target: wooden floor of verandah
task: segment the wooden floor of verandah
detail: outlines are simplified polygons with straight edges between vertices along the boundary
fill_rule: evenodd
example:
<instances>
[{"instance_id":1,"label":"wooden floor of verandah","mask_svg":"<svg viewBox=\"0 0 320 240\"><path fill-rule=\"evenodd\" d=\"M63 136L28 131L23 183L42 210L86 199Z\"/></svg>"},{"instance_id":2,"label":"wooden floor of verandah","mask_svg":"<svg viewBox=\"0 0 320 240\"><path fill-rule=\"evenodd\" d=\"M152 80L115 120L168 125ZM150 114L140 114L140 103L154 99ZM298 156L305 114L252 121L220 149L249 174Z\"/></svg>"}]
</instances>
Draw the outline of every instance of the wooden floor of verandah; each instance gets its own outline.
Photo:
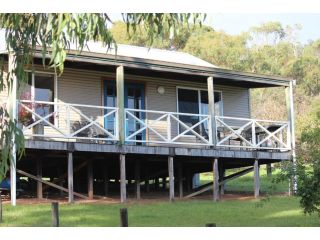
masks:
<instances>
[{"instance_id":1,"label":"wooden floor of verandah","mask_svg":"<svg viewBox=\"0 0 320 240\"><path fill-rule=\"evenodd\" d=\"M101 201L106 200L116 201L120 199L121 191L125 186L127 200L137 199L137 195L142 199L157 199L168 198L169 190L173 188L175 197L195 197L191 193L198 192L199 197L206 196L208 192L212 192L213 184L209 184L197 189L192 189L192 178L195 173L214 172L214 160L217 159L216 173L220 177L219 181L232 179L242 175L252 170L255 163L260 165L282 161L290 159L290 152L246 151L223 149L205 149L180 147L130 146L106 145L82 143L72 143L34 140L26 140L26 154L17 163L17 172L21 179L16 187L23 189L22 195L23 199L33 197L45 199L59 199L63 201L67 198L70 191L68 179L69 175L68 168L68 157L72 156L73 190L76 194L75 199L90 200L95 199ZM224 176L224 170L240 168L239 175L231 176ZM124 184L121 188L121 174L125 170ZM170 170L169 158L172 158L171 179L169 174ZM121 168L120 155L125 162ZM242 172L243 168L247 169Z\"/></svg>"}]
</instances>

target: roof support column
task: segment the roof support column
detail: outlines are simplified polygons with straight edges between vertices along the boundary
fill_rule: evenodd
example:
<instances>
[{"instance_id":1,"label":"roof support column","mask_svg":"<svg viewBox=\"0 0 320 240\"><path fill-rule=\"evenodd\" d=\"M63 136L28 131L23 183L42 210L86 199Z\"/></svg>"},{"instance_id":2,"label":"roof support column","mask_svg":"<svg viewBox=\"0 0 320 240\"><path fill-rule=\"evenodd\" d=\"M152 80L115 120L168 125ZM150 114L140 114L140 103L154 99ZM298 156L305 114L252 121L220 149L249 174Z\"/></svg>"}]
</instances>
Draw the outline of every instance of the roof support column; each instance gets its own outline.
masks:
<instances>
[{"instance_id":1,"label":"roof support column","mask_svg":"<svg viewBox=\"0 0 320 240\"><path fill-rule=\"evenodd\" d=\"M125 120L124 101L124 70L123 66L118 66L116 70L116 77L117 99L118 115L118 119L117 128L119 139L119 144L122 145L124 144L125 140Z\"/></svg>"},{"instance_id":2,"label":"roof support column","mask_svg":"<svg viewBox=\"0 0 320 240\"><path fill-rule=\"evenodd\" d=\"M215 114L215 110L214 91L214 82L213 77L209 77L207 78L208 96L208 113L210 117L211 121L211 124L209 124L209 140L213 146L216 146L217 139L216 138L216 127Z\"/></svg>"},{"instance_id":3,"label":"roof support column","mask_svg":"<svg viewBox=\"0 0 320 240\"><path fill-rule=\"evenodd\" d=\"M292 154L292 158L294 170L293 185L293 193L296 193L297 189L297 185L296 166L296 161L295 142L295 130L294 111L294 106L293 89L294 81L290 81L289 86L285 88L286 96L286 102L288 117L289 126L288 129L288 140L287 142L289 146L287 147L291 147Z\"/></svg>"},{"instance_id":4,"label":"roof support column","mask_svg":"<svg viewBox=\"0 0 320 240\"><path fill-rule=\"evenodd\" d=\"M16 65L16 55L10 51L9 55L8 64L8 69L10 76L11 83L10 94L10 107L9 114L12 121L16 121L17 117L17 78L15 73ZM16 205L16 147L15 134L13 134L12 137L12 145L10 153L10 177L11 195L10 193L11 199L11 205L14 206Z\"/></svg>"}]
</instances>

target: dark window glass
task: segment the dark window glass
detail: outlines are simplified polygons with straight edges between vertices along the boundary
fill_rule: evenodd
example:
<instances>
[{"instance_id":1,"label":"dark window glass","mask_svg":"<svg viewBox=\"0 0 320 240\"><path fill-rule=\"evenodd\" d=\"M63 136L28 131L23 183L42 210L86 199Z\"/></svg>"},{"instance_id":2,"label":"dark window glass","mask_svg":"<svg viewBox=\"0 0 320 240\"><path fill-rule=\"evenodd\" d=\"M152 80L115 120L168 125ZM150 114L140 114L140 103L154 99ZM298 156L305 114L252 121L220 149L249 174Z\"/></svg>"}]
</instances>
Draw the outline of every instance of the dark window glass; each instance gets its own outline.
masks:
<instances>
[{"instance_id":1,"label":"dark window glass","mask_svg":"<svg viewBox=\"0 0 320 240\"><path fill-rule=\"evenodd\" d=\"M35 88L34 96L34 100L37 101L54 102L54 75L37 74L37 72L34 77L34 90ZM54 105L50 104L51 105L43 103L37 103L35 106L35 110L37 114L44 117L48 115L54 111ZM53 115L48 118L53 125L54 121L54 117ZM30 79L30 77L28 81L32 81Z\"/></svg>"},{"instance_id":2,"label":"dark window glass","mask_svg":"<svg viewBox=\"0 0 320 240\"><path fill-rule=\"evenodd\" d=\"M178 89L178 104L179 112L182 113L186 113L199 114L199 106L198 91L196 90L182 89ZM190 127L197 123L199 121L199 117L197 116L188 116L180 115L179 118L183 123ZM179 132L181 133L185 131L186 129L181 123L179 126ZM198 128L194 128L195 131L198 131ZM192 134L191 132L187 132L187 134Z\"/></svg>"}]
</instances>

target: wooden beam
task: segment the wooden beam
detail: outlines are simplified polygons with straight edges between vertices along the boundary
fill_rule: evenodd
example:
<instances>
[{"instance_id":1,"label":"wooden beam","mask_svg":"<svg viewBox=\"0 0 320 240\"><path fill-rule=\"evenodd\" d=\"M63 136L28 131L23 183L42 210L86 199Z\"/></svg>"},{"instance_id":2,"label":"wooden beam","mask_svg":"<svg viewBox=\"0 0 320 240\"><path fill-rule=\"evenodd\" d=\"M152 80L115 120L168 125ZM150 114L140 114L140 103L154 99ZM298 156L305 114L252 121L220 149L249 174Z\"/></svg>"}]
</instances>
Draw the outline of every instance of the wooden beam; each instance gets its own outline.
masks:
<instances>
[{"instance_id":1,"label":"wooden beam","mask_svg":"<svg viewBox=\"0 0 320 240\"><path fill-rule=\"evenodd\" d=\"M108 168L108 164L106 163L105 162L103 174L104 182L104 194L107 198L108 195L109 187L109 179Z\"/></svg>"},{"instance_id":2,"label":"wooden beam","mask_svg":"<svg viewBox=\"0 0 320 240\"><path fill-rule=\"evenodd\" d=\"M208 185L197 191L192 193L185 196L184 198L190 198L198 195L202 193L213 189L213 182L210 182L210 185Z\"/></svg>"},{"instance_id":3,"label":"wooden beam","mask_svg":"<svg viewBox=\"0 0 320 240\"><path fill-rule=\"evenodd\" d=\"M118 117L118 124L117 129L119 133L119 144L122 145L125 143L125 120L124 101L124 70L123 66L118 66L116 70L116 79L117 97Z\"/></svg>"},{"instance_id":4,"label":"wooden beam","mask_svg":"<svg viewBox=\"0 0 320 240\"><path fill-rule=\"evenodd\" d=\"M38 181L37 181L37 197L38 199L42 199L43 197L43 187L42 182ZM37 159L37 177L42 179L42 160L38 158Z\"/></svg>"},{"instance_id":5,"label":"wooden beam","mask_svg":"<svg viewBox=\"0 0 320 240\"><path fill-rule=\"evenodd\" d=\"M214 179L213 184L213 199L214 201L218 201L219 199L219 176L218 163L218 159L214 159L213 164L213 175Z\"/></svg>"},{"instance_id":6,"label":"wooden beam","mask_svg":"<svg viewBox=\"0 0 320 240\"><path fill-rule=\"evenodd\" d=\"M141 193L140 176L140 162L138 159L135 163L135 181L136 195L136 199L139 200L141 199Z\"/></svg>"},{"instance_id":7,"label":"wooden beam","mask_svg":"<svg viewBox=\"0 0 320 240\"><path fill-rule=\"evenodd\" d=\"M73 181L73 154L74 153L70 152L68 154L68 202L70 203L74 203L74 198Z\"/></svg>"},{"instance_id":8,"label":"wooden beam","mask_svg":"<svg viewBox=\"0 0 320 240\"><path fill-rule=\"evenodd\" d=\"M266 168L267 176L270 177L272 176L272 165L270 164L266 164Z\"/></svg>"},{"instance_id":9,"label":"wooden beam","mask_svg":"<svg viewBox=\"0 0 320 240\"><path fill-rule=\"evenodd\" d=\"M68 177L68 172L64 172L66 173L60 174L58 178L53 180L53 183L59 183L63 181L64 179ZM74 168L73 173L74 174L79 171L84 167L87 165L87 161L84 161ZM43 190L45 190L50 187L49 185L45 185L44 187L43 185Z\"/></svg>"},{"instance_id":10,"label":"wooden beam","mask_svg":"<svg viewBox=\"0 0 320 240\"><path fill-rule=\"evenodd\" d=\"M179 190L179 197L182 198L183 198L183 167L182 162L179 163L178 174Z\"/></svg>"},{"instance_id":11,"label":"wooden beam","mask_svg":"<svg viewBox=\"0 0 320 240\"><path fill-rule=\"evenodd\" d=\"M223 167L220 167L219 170L219 183L220 195L224 195L225 189L225 182L220 182L224 179L225 175L225 169ZM219 165L221 166L221 164Z\"/></svg>"},{"instance_id":12,"label":"wooden beam","mask_svg":"<svg viewBox=\"0 0 320 240\"><path fill-rule=\"evenodd\" d=\"M88 184L88 197L89 199L93 199L93 186L94 182L93 173L93 166L91 158L90 160L88 160L87 170Z\"/></svg>"},{"instance_id":13,"label":"wooden beam","mask_svg":"<svg viewBox=\"0 0 320 240\"><path fill-rule=\"evenodd\" d=\"M18 169L17 168L17 173L18 173L29 178L33 179L37 181L41 181L44 184L50 185L50 186L63 191L65 192L69 192L69 189L62 187L58 185L44 180L33 175ZM73 194L71 194L81 198L86 199L87 199L87 196L84 195L76 192L73 192Z\"/></svg>"},{"instance_id":14,"label":"wooden beam","mask_svg":"<svg viewBox=\"0 0 320 240\"><path fill-rule=\"evenodd\" d=\"M210 115L211 119L211 126L209 129L211 130L209 134L209 137L210 135L212 139L212 143L215 147L217 141L216 138L216 133L215 114L215 110L214 91L214 84L213 77L209 77L207 78L208 96L208 114Z\"/></svg>"},{"instance_id":15,"label":"wooden beam","mask_svg":"<svg viewBox=\"0 0 320 240\"><path fill-rule=\"evenodd\" d=\"M174 157L170 156L168 158L168 165L169 181L169 199L171 202L174 201L174 171L173 158Z\"/></svg>"},{"instance_id":16,"label":"wooden beam","mask_svg":"<svg viewBox=\"0 0 320 240\"><path fill-rule=\"evenodd\" d=\"M258 198L260 193L260 183L259 168L259 164L257 158L254 162L254 194L255 198Z\"/></svg>"},{"instance_id":17,"label":"wooden beam","mask_svg":"<svg viewBox=\"0 0 320 240\"><path fill-rule=\"evenodd\" d=\"M125 203L126 201L126 175L125 158L125 154L120 154L120 191L121 203Z\"/></svg>"},{"instance_id":18,"label":"wooden beam","mask_svg":"<svg viewBox=\"0 0 320 240\"><path fill-rule=\"evenodd\" d=\"M162 177L162 189L165 190L166 188L167 180L166 182L166 177Z\"/></svg>"},{"instance_id":19,"label":"wooden beam","mask_svg":"<svg viewBox=\"0 0 320 240\"><path fill-rule=\"evenodd\" d=\"M222 179L224 180L220 180L219 182L220 186L221 184L225 184L227 182L242 176L250 172L255 168L252 167L250 167L246 169L232 174L227 176Z\"/></svg>"}]
</instances>

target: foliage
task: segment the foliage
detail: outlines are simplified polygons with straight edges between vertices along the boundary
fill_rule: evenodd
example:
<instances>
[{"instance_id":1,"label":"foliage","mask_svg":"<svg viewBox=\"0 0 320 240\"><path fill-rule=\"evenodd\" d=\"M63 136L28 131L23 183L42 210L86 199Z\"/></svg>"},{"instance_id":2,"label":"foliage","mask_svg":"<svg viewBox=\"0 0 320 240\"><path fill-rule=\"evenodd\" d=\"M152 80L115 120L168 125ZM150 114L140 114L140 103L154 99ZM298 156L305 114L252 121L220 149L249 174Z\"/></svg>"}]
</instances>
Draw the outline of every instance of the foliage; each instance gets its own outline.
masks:
<instances>
[{"instance_id":1,"label":"foliage","mask_svg":"<svg viewBox=\"0 0 320 240\"><path fill-rule=\"evenodd\" d=\"M1 66L0 91L4 91L4 86L7 85L9 92L12 87L13 77L16 74L20 87L22 82L26 82L27 76L25 71L25 67L32 68L32 61L36 54L40 54L44 68L49 67L54 68L60 75L64 69L64 63L71 45L75 45L78 52L87 46L87 41L99 41L108 48L112 46L117 46L115 40L110 30L111 20L107 14L99 13L83 13L79 14L67 13L55 13L41 14L25 13L17 14L9 13L7 14L0 14L0 28L5 30L6 47L14 56L13 65L16 65L4 78L4 59L1 60ZM178 34L178 27L187 25L192 20L194 24L201 24L203 18L203 14L186 14L164 13L147 14L143 13L127 13L122 15L127 28L127 32L132 38L140 27L146 31L146 43L152 45L154 37L166 37L165 32L170 31L174 37ZM21 155L24 149L23 135L21 131L13 120L12 112L2 106L0 109L0 117L2 120L0 128L1 134L1 145L0 180L4 175L12 159L10 153L13 143L12 139L16 139L17 152ZM47 57L51 60L46 61Z\"/></svg>"},{"instance_id":2,"label":"foliage","mask_svg":"<svg viewBox=\"0 0 320 240\"><path fill-rule=\"evenodd\" d=\"M298 193L301 197L301 205L304 209L304 212L307 213L317 212L320 217L320 100L319 97L312 109L309 119L309 124L305 126L302 130L301 137L301 145L299 151L299 170L298 179L299 177Z\"/></svg>"}]
</instances>

